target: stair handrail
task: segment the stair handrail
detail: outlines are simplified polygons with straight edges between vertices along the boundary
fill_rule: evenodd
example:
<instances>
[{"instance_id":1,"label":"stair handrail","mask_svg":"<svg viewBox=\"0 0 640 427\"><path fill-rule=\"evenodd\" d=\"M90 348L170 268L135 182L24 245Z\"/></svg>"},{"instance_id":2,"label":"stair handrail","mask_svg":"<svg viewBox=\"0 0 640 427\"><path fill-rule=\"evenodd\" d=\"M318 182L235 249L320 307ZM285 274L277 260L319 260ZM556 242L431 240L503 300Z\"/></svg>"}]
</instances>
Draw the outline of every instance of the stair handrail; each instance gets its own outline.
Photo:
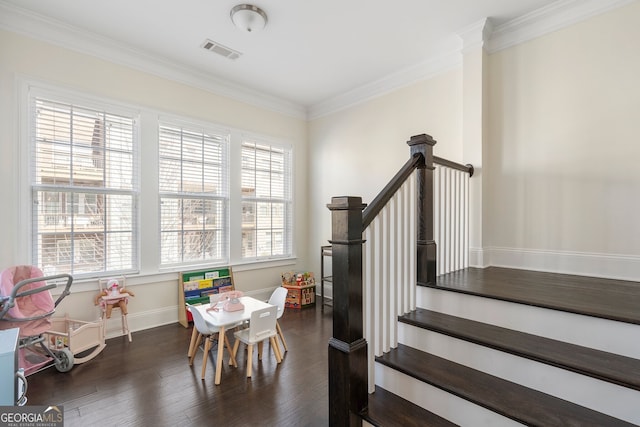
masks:
<instances>
[{"instance_id":1,"label":"stair handrail","mask_svg":"<svg viewBox=\"0 0 640 427\"><path fill-rule=\"evenodd\" d=\"M474 173L474 169L473 165L469 164L463 165L459 163L446 159L437 156L433 156L433 163L443 166L458 170L469 173L469 176L472 177Z\"/></svg>"},{"instance_id":2,"label":"stair handrail","mask_svg":"<svg viewBox=\"0 0 640 427\"><path fill-rule=\"evenodd\" d=\"M413 153L411 157L402 167L383 189L363 211L363 230L367 228L373 220L379 213L403 184L419 166L424 160L424 156L420 153ZM474 169L473 165L469 164L464 165L438 156L433 156L433 163L448 167L454 169L469 173L469 176L472 177L474 173Z\"/></svg>"},{"instance_id":3,"label":"stair handrail","mask_svg":"<svg viewBox=\"0 0 640 427\"><path fill-rule=\"evenodd\" d=\"M331 239L333 263L333 332L329 342L329 423L333 426L361 426L361 415L367 410L368 394L368 374L367 343L363 333L363 233L410 176L416 172L417 192L417 237L416 242L417 266L416 282L424 284L435 283L436 271L436 251L433 221L433 177L434 163L460 170L473 174L473 166L460 164L433 156L433 147L436 142L429 134L412 136L407 143L410 147L411 157L369 205L363 204L360 197L333 197L328 207L332 214L332 234Z\"/></svg>"},{"instance_id":4,"label":"stair handrail","mask_svg":"<svg viewBox=\"0 0 640 427\"><path fill-rule=\"evenodd\" d=\"M398 190L420 165L424 163L424 156L420 153L414 153L411 157L396 174L388 184L384 188L364 210L363 213L363 230L367 228L373 220L380 212Z\"/></svg>"}]
</instances>

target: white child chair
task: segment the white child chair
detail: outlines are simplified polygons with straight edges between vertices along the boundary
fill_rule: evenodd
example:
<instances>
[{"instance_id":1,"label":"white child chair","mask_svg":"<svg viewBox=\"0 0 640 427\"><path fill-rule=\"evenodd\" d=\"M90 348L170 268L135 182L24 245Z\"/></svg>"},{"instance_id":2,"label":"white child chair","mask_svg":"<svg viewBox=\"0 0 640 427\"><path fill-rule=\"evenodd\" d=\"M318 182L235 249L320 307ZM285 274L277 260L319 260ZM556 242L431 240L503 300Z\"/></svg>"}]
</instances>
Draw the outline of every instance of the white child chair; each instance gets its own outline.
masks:
<instances>
[{"instance_id":1,"label":"white child chair","mask_svg":"<svg viewBox=\"0 0 640 427\"><path fill-rule=\"evenodd\" d=\"M288 292L286 288L282 287L277 287L273 292L268 302L269 304L278 306L277 319L280 319L284 312L286 299ZM276 327L278 335L279 340L281 341L284 348L284 352L288 352L288 347L280 325L278 321L276 321Z\"/></svg>"},{"instance_id":2,"label":"white child chair","mask_svg":"<svg viewBox=\"0 0 640 427\"><path fill-rule=\"evenodd\" d=\"M205 339L203 351L204 351L201 375L201 379L204 380L208 356L214 339L218 339L218 345L223 345L219 336L219 328L211 325L207 322L198 310L187 304L187 308L191 313L194 323L194 327L198 334L196 340L190 348L189 351L189 365L193 365L193 360L201 339ZM231 356L230 363L233 366L237 366L235 359L235 354L232 350L231 346L225 333L223 338L224 344Z\"/></svg>"},{"instance_id":3,"label":"white child chair","mask_svg":"<svg viewBox=\"0 0 640 427\"><path fill-rule=\"evenodd\" d=\"M247 344L247 377L251 378L252 370L253 346L258 343L258 359L262 360L262 350L264 341L269 339L277 363L280 363L282 359L280 353L279 347L276 340L277 330L276 331L277 311L277 306L273 306L258 310L251 313L250 323L249 328L238 331L234 334L236 339L233 349L232 358L235 359L240 342Z\"/></svg>"}]
</instances>

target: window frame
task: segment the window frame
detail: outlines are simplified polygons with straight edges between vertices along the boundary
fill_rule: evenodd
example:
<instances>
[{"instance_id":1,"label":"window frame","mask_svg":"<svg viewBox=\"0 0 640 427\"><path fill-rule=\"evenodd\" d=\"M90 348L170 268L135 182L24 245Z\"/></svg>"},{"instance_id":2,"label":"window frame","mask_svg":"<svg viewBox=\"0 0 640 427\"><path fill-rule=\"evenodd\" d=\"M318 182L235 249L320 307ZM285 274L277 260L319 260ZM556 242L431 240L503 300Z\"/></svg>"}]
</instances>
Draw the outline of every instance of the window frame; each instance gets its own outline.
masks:
<instances>
[{"instance_id":1,"label":"window frame","mask_svg":"<svg viewBox=\"0 0 640 427\"><path fill-rule=\"evenodd\" d=\"M34 264L32 230L31 155L30 99L32 92L61 102L80 103L84 106L99 109L108 104L111 112L125 114L129 113L135 115L137 128L134 154L137 173L133 178L137 189L133 231L137 248L134 252L136 261L133 269L117 273L131 277L157 277L153 280L170 280L174 272L213 265L209 262L164 266L160 265L159 239L160 221L158 190L158 124L167 119L200 125L209 128L228 130L230 135L228 155L229 174L228 213L228 258L224 264L233 266L234 271L248 271L292 265L296 261L295 212L295 144L280 138L219 124L216 120L202 119L193 119L193 115L180 115L146 106L119 101L89 91L73 89L28 76L18 76L16 80L16 124L17 146L14 156L18 171L15 183L18 187L17 202L13 209L18 238L13 246L15 263ZM290 247L288 255L257 259L243 259L241 255L241 244L242 232L240 219L242 208L240 176L242 139L247 136L289 149L291 159ZM74 284L84 290L89 290L88 286L96 278L112 276L112 273L74 274Z\"/></svg>"},{"instance_id":2,"label":"window frame","mask_svg":"<svg viewBox=\"0 0 640 427\"><path fill-rule=\"evenodd\" d=\"M244 263L256 263L274 260L294 258L294 208L295 204L294 189L294 151L291 145L255 134L241 134L239 138L240 152L240 175L244 172L243 150L246 143L270 147L270 151L281 150L283 157L283 193L282 197L266 197L259 195L252 197L245 196L245 190L242 185L244 177L240 176L240 212L244 216L245 201L267 204L271 203L282 204L283 208L282 244L283 248L283 254L274 254L273 250L269 255L259 255L257 247L255 256L244 256L244 224L240 225L240 238L241 244L239 256L239 260ZM255 246L259 245L256 236ZM274 168L269 168L271 174ZM271 231L278 227L271 227ZM259 209L256 204L255 210ZM257 210L254 215L258 214Z\"/></svg>"},{"instance_id":3,"label":"window frame","mask_svg":"<svg viewBox=\"0 0 640 427\"><path fill-rule=\"evenodd\" d=\"M219 265L228 264L231 258L230 253L230 247L231 233L229 216L230 206L232 202L229 172L231 165L230 151L231 139L231 131L222 127L214 124L167 116L158 117L157 126L158 131L156 140L158 156L158 161L156 167L158 171L157 189L158 199L158 263L160 269L176 269L193 268L203 265ZM167 127L179 128L183 131L187 130L192 133L206 133L220 137L220 156L222 191L215 194L208 194L202 187L202 191L163 191L160 184L161 152L161 130L162 126ZM194 202L201 201L204 205L205 201L216 202L221 202L222 206L220 210L222 213L221 228L223 235L222 241L219 245L222 251L220 257L210 259L184 260L184 248L181 255L182 262L163 262L163 244L162 204L164 199L187 200ZM184 220L181 225L184 243L184 232L188 233L184 228ZM206 221L203 221L201 231L206 232ZM203 176L198 177L204 180L204 170Z\"/></svg>"},{"instance_id":4,"label":"window frame","mask_svg":"<svg viewBox=\"0 0 640 427\"><path fill-rule=\"evenodd\" d=\"M20 164L23 169L20 175L24 190L20 203L25 213L24 219L20 224L20 229L25 230L28 237L19 247L19 251L27 256L31 264L38 265L47 274L55 274L61 272L68 272L78 279L137 273L140 271L140 232L139 209L140 179L140 110L103 98L95 98L88 95L32 82L23 84L21 98L24 105L20 122L24 130ZM117 188L103 183L99 186L47 183L38 183L33 158L38 143L36 132L37 121L36 112L38 100L69 106L70 110L77 108L113 117L123 117L131 121L131 150L122 152L131 156L131 181L130 188ZM52 271L45 266L43 256L44 248L38 245L38 220L47 216L47 212L37 212L39 203L38 196L46 198L47 194L58 194L57 204L61 211L70 209L70 214L74 220L80 217L79 206L74 200L86 199L86 195L106 198L111 197L130 197L131 210L127 217L130 221L129 228L120 230L130 234L130 265L108 269L108 257L102 256L102 269L88 271L76 270L72 264L69 271L57 271L59 264L57 260ZM55 239L56 259L62 254L57 253L57 249L60 245L64 246L64 241ZM113 229L104 226L102 230L103 238L112 233ZM73 226L69 235L94 233L98 237L99 231L85 233L73 231ZM74 259L84 256L80 251L69 256ZM82 145L69 141L71 147L79 147ZM76 240L80 247L87 242ZM103 249L109 245L103 240ZM108 215L106 210L102 215ZM94 248L94 252L100 248ZM103 171L106 177L104 166Z\"/></svg>"}]
</instances>

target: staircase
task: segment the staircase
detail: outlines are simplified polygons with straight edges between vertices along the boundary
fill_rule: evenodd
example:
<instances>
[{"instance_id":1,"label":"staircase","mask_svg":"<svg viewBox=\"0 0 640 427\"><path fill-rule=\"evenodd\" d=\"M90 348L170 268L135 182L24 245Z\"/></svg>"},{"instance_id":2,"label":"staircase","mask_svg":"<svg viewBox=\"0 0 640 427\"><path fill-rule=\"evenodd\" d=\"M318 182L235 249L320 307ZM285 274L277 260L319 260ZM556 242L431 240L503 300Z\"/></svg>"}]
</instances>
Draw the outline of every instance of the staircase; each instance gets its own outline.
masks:
<instances>
[{"instance_id":1,"label":"staircase","mask_svg":"<svg viewBox=\"0 0 640 427\"><path fill-rule=\"evenodd\" d=\"M329 342L329 418L331 426L504 426L521 425L544 426L613 426L640 425L640 283L497 268L469 269L469 180L473 174L473 166L459 164L433 156L434 139L425 134L410 137L410 158L371 203L366 206L359 197L334 197L328 206L332 216L332 255L333 335Z\"/></svg>"},{"instance_id":2,"label":"staircase","mask_svg":"<svg viewBox=\"0 0 640 427\"><path fill-rule=\"evenodd\" d=\"M419 286L415 311L399 317L398 346L376 359L375 373L376 391L370 395L365 422L375 426L414 425L510 426L515 425L552 426L621 426L640 425L640 283L625 282L494 268L441 276L438 286ZM529 282L528 292L518 292L518 283L509 284L510 279Z\"/></svg>"}]
</instances>

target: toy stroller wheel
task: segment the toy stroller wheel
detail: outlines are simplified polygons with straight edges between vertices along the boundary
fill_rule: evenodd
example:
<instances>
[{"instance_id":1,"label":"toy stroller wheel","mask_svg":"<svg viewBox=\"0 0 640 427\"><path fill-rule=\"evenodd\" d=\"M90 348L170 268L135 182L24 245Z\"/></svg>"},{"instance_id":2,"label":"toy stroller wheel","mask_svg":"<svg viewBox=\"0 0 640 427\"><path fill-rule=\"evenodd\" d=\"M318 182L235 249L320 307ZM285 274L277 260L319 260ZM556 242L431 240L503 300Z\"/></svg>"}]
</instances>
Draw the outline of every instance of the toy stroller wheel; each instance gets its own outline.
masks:
<instances>
[{"instance_id":1,"label":"toy stroller wheel","mask_svg":"<svg viewBox=\"0 0 640 427\"><path fill-rule=\"evenodd\" d=\"M74 364L74 356L72 352L68 348L64 348L56 353L57 361L56 359L55 365L56 369L60 372L67 372L71 370Z\"/></svg>"}]
</instances>

